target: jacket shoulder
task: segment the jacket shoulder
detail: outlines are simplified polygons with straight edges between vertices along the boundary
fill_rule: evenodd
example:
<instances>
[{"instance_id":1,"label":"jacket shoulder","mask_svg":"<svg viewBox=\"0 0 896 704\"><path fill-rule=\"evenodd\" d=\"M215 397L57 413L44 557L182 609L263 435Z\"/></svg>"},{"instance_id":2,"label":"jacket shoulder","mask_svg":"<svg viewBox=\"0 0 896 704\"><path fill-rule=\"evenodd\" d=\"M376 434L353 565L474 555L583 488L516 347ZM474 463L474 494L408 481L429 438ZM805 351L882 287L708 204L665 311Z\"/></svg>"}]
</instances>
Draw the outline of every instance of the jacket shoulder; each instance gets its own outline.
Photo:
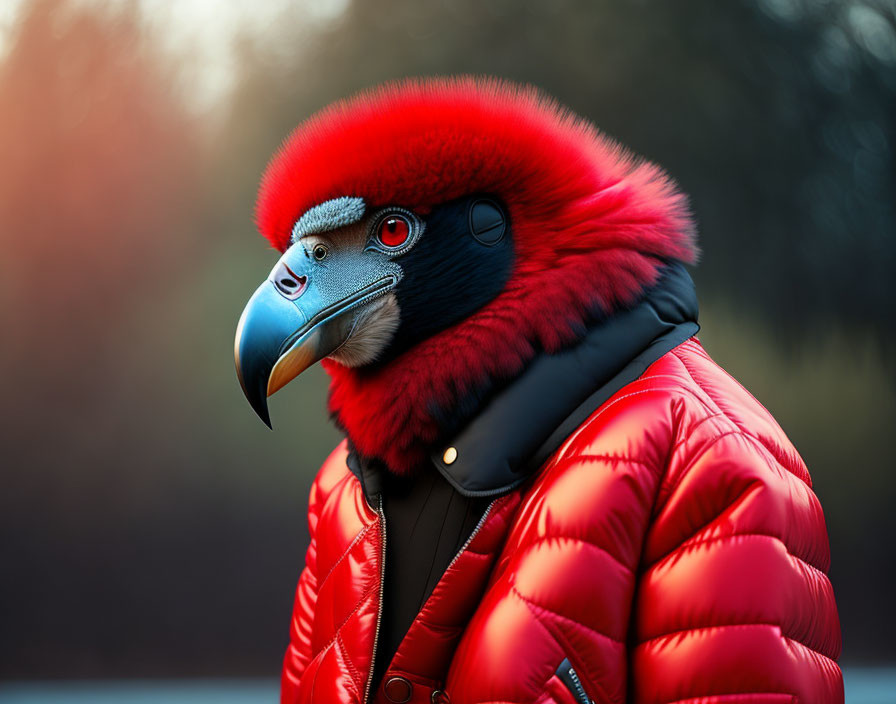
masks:
<instances>
[{"instance_id":1,"label":"jacket shoulder","mask_svg":"<svg viewBox=\"0 0 896 704\"><path fill-rule=\"evenodd\" d=\"M538 483L553 484L563 475L574 473L585 486L602 482L600 473L594 471L595 462L612 463L617 473L622 466L636 475L643 507L649 506L650 527L641 556L649 563L664 556L677 545L705 538L715 530L736 534L761 532L778 536L805 561L822 570L828 569L830 557L823 515L805 464L773 416L704 351L698 340L691 338L655 361L640 378L620 389L587 419L549 461ZM585 500L587 491L578 493Z\"/></svg>"},{"instance_id":2,"label":"jacket shoulder","mask_svg":"<svg viewBox=\"0 0 896 704\"><path fill-rule=\"evenodd\" d=\"M610 429L624 429L627 438L639 437L644 441L634 445L654 467L661 468L668 464L672 451L685 449L695 452L723 435L736 434L748 438L756 450L769 455L782 467L811 486L811 480L805 464L782 429L769 412L740 384L708 355L696 338L691 338L674 348L648 367L641 376L621 389L591 414L555 454L557 458L589 453L596 440Z\"/></svg>"},{"instance_id":3,"label":"jacket shoulder","mask_svg":"<svg viewBox=\"0 0 896 704\"><path fill-rule=\"evenodd\" d=\"M734 432L748 438L759 448L772 457L778 465L811 486L810 475L802 459L780 426L768 410L738 382L709 356L697 340L690 340L671 351L669 363L677 368L694 400L701 410L693 414L716 432L704 432L702 438L710 440L722 433ZM690 435L700 428L688 428Z\"/></svg>"},{"instance_id":4,"label":"jacket shoulder","mask_svg":"<svg viewBox=\"0 0 896 704\"><path fill-rule=\"evenodd\" d=\"M648 564L666 556L675 548L725 536L764 535L779 539L793 555L815 568L826 572L830 558L823 512L812 489L810 475L803 460L774 418L753 396L708 356L698 341L692 340L673 350L656 364L663 361L663 370L651 369L654 380L666 373L678 381L678 399L673 423L674 431L654 500L651 529L643 551Z\"/></svg>"}]
</instances>

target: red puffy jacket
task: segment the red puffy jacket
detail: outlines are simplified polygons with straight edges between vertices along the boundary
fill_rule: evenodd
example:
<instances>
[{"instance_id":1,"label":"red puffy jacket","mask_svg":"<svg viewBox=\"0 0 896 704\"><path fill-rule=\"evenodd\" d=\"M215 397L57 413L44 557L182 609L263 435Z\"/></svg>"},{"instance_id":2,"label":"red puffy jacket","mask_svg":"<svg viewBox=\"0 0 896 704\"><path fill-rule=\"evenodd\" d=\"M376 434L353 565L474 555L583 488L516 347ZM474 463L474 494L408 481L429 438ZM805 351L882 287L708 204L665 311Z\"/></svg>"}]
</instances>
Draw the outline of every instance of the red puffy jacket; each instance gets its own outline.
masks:
<instances>
[{"instance_id":1,"label":"red puffy jacket","mask_svg":"<svg viewBox=\"0 0 896 704\"><path fill-rule=\"evenodd\" d=\"M593 411L528 481L495 499L466 546L451 563L402 642L381 683L371 683L371 662L377 638L386 527L380 507L368 503L358 480L347 468L344 444L329 457L312 486L309 513L311 542L298 586L291 636L282 677L283 702L529 702L676 704L825 704L843 701L838 616L828 578L829 551L823 514L804 463L769 413L707 355L695 337L667 352Z\"/></svg>"}]
</instances>

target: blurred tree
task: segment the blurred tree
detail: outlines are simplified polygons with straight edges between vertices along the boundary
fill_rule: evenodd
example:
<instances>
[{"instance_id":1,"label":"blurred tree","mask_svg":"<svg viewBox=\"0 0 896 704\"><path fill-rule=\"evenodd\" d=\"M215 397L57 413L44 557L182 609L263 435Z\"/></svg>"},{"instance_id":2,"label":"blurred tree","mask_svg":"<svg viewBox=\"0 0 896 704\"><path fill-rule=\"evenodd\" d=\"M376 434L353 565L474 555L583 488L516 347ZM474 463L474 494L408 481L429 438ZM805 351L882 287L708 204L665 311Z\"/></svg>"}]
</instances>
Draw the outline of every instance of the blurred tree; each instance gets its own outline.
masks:
<instances>
[{"instance_id":1,"label":"blurred tree","mask_svg":"<svg viewBox=\"0 0 896 704\"><path fill-rule=\"evenodd\" d=\"M168 453L155 414L165 398L165 369L145 362L155 352L151 319L165 301L166 285L196 250L187 234L200 160L196 128L172 93L170 76L144 38L131 6L112 14L56 0L39 0L26 6L0 73L0 272L4 337L0 357L6 375L2 397L3 466L17 470L0 491L0 534L16 538L7 554L16 568L13 579L4 579L0 604L0 671L23 662L70 661L68 668L95 668L124 647L125 625L132 620L123 586L128 579L115 569L135 550L125 515L139 512L144 491Z\"/></svg>"},{"instance_id":2,"label":"blurred tree","mask_svg":"<svg viewBox=\"0 0 896 704\"><path fill-rule=\"evenodd\" d=\"M232 344L235 320L261 269L228 259L228 233L250 230L252 186L244 195L227 188L228 174L215 174L209 145L227 151L206 133L212 117L192 114L187 108L178 66L141 24L137 6L38 0L26 4L0 71L0 307L3 332L0 362L6 371L0 403L3 489L0 493L0 535L3 541L4 575L0 589L0 676L196 675L275 670L303 544L305 479L336 441L318 405L313 411L318 431L296 462L283 462L290 434L269 435L254 423L233 375ZM321 396L321 376L303 382ZM221 214L236 216L224 228ZM258 247L257 264L268 255ZM286 536L290 549L277 549Z\"/></svg>"}]
</instances>

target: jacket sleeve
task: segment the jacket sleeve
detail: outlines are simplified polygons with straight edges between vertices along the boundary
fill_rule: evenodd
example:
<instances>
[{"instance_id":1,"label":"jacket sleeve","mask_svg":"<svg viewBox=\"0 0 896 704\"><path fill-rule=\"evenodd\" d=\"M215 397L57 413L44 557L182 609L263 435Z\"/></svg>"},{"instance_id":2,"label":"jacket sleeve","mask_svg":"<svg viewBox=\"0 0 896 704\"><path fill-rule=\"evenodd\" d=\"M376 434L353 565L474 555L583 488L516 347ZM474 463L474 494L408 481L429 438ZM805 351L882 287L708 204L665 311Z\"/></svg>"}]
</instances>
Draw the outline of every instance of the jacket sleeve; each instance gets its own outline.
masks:
<instances>
[{"instance_id":1,"label":"jacket sleeve","mask_svg":"<svg viewBox=\"0 0 896 704\"><path fill-rule=\"evenodd\" d=\"M766 704L832 704L844 702L842 675L835 661L840 652L840 628L831 585L828 579L829 547L823 515L803 462L783 435L768 437L712 416L702 419L672 451L656 497L652 521L646 536L633 611L631 663L632 700L637 703Z\"/></svg>"},{"instance_id":2,"label":"jacket sleeve","mask_svg":"<svg viewBox=\"0 0 896 704\"><path fill-rule=\"evenodd\" d=\"M308 507L308 527L310 540L305 556L305 565L301 573L296 590L290 632L290 641L285 654L281 678L281 700L284 704L294 701L301 677L311 658L311 638L314 608L316 603L318 582L317 561L317 529L323 507L335 481L346 473L344 442L330 456L325 462L311 486Z\"/></svg>"}]
</instances>

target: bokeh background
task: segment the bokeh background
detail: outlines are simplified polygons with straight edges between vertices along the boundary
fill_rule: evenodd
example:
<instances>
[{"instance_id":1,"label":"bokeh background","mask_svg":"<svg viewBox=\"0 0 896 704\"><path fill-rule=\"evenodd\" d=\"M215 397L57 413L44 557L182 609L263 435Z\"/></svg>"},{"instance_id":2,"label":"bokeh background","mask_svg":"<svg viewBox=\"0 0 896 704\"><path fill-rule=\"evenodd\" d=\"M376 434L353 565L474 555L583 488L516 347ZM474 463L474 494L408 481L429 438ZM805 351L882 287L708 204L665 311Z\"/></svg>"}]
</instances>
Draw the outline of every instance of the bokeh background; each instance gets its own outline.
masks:
<instances>
[{"instance_id":1,"label":"bokeh background","mask_svg":"<svg viewBox=\"0 0 896 704\"><path fill-rule=\"evenodd\" d=\"M245 301L277 258L252 224L253 195L267 159L293 125L333 99L393 77L480 72L536 84L670 172L691 195L704 253L695 275L702 304L702 341L776 416L807 460L827 516L847 669L896 663L896 461L896 284L896 3L892 0L638 0L440 0L171 1L1 0L0 10L0 671L2 681L214 677L277 677L293 592L304 553L306 492L317 466L339 438L325 416L325 376L310 371L272 400L273 434L257 421L242 397L231 361L233 330Z\"/></svg>"}]
</instances>

